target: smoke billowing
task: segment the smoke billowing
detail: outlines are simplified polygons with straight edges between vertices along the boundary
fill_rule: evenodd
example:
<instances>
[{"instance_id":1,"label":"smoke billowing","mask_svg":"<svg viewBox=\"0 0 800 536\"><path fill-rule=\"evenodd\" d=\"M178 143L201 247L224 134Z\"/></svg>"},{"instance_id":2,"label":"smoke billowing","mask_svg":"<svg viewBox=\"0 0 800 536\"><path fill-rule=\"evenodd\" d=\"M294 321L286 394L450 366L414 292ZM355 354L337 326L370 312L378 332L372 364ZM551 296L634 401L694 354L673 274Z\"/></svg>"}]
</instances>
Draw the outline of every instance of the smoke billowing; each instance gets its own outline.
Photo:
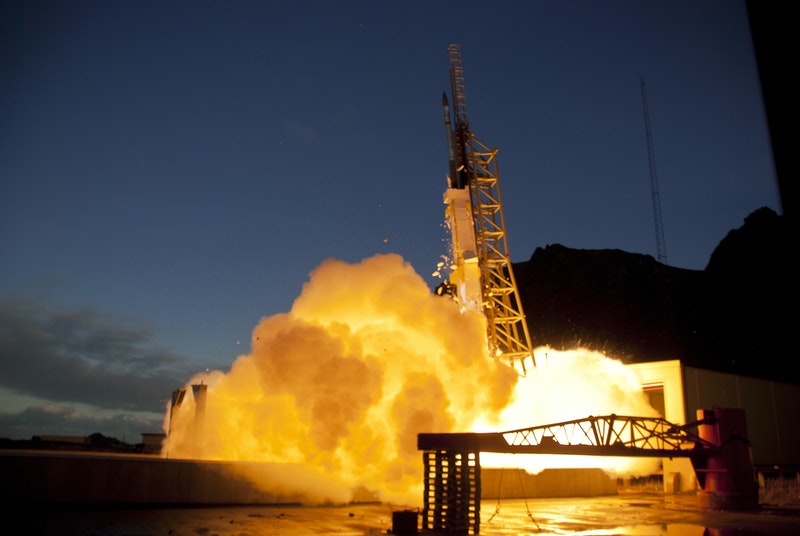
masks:
<instances>
[{"instance_id":1,"label":"smoke billowing","mask_svg":"<svg viewBox=\"0 0 800 536\"><path fill-rule=\"evenodd\" d=\"M351 489L362 487L377 492L381 500L414 504L421 498L422 480L421 456L416 445L418 433L519 428L563 420L598 414L596 397L609 398L610 412L624 413L613 401L623 399L630 414L643 415L641 389L624 374L621 367L605 364L605 358L581 352L562 356L550 351L545 361L537 353L537 361L546 363L522 380L512 368L487 357L484 316L475 311L460 312L455 302L432 294L423 279L396 254L374 256L354 265L329 259L316 268L289 312L263 319L253 331L250 354L239 356L226 374L218 371L196 375L188 384L208 384L203 421L199 422L191 396L171 415L168 410L164 423L170 434L164 451L171 457L269 462L302 465L321 478L316 489L326 489L324 500L348 500ZM570 366L583 370L592 388L574 383ZM308 482L297 483L296 489L316 488ZM555 386L573 384L572 390ZM575 390L587 395L576 399Z\"/></svg>"}]
</instances>

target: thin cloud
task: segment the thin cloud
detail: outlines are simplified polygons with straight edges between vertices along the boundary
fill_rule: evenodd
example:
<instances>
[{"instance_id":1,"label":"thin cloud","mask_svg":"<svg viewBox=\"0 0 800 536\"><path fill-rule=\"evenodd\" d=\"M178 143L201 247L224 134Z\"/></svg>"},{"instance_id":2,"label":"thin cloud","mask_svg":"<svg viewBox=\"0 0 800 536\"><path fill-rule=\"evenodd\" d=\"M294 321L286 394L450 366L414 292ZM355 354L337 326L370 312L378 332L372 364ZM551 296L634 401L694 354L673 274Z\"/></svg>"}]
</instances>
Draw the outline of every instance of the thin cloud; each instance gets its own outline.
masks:
<instances>
[{"instance_id":1,"label":"thin cloud","mask_svg":"<svg viewBox=\"0 0 800 536\"><path fill-rule=\"evenodd\" d=\"M47 404L39 407L30 407L18 413L0 412L0 437L16 439L26 439L42 435L87 436L93 433L100 433L108 437L113 437L131 443L138 443L141 439L141 434L145 432L161 432L161 419L145 417L127 413L119 413L108 416L93 416L69 406L53 404Z\"/></svg>"},{"instance_id":2,"label":"thin cloud","mask_svg":"<svg viewBox=\"0 0 800 536\"><path fill-rule=\"evenodd\" d=\"M86 403L103 409L160 412L173 389L185 383L187 377L193 373L186 359L154 344L154 330L150 327L114 317L91 308L65 309L48 308L37 302L19 298L0 302L0 385L18 394L60 402Z\"/></svg>"}]
</instances>

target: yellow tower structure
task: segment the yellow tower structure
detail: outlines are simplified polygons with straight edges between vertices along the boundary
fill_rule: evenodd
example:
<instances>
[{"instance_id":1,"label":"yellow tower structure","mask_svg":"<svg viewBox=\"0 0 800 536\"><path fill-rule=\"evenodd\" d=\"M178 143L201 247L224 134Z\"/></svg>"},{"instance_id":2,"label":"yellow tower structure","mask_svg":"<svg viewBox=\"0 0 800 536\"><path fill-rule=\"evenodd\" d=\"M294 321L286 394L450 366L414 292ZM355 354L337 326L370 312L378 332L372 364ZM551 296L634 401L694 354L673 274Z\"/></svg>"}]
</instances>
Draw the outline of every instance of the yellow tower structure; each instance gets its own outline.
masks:
<instances>
[{"instance_id":1,"label":"yellow tower structure","mask_svg":"<svg viewBox=\"0 0 800 536\"><path fill-rule=\"evenodd\" d=\"M524 375L535 363L530 336L509 256L500 190L496 148L490 148L475 137L470 129L466 111L466 100L460 46L452 43L449 47L451 89L453 106L452 117L446 93L442 98L449 155L448 186L444 194L445 213L451 236L451 264L447 287L462 307L480 310L487 319L487 345L491 356L505 361Z\"/></svg>"}]
</instances>

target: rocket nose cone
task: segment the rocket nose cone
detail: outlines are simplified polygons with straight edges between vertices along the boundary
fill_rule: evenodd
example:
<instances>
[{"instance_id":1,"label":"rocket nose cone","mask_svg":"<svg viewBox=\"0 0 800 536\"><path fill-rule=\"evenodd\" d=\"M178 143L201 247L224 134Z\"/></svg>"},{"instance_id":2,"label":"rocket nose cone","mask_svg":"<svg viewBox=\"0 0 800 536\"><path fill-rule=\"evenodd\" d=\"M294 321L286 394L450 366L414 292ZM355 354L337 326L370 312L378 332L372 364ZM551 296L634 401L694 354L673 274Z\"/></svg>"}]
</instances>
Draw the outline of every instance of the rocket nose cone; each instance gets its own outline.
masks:
<instances>
[{"instance_id":1,"label":"rocket nose cone","mask_svg":"<svg viewBox=\"0 0 800 536\"><path fill-rule=\"evenodd\" d=\"M448 100L446 94L447 93L443 91L442 96L442 106L448 106Z\"/></svg>"}]
</instances>

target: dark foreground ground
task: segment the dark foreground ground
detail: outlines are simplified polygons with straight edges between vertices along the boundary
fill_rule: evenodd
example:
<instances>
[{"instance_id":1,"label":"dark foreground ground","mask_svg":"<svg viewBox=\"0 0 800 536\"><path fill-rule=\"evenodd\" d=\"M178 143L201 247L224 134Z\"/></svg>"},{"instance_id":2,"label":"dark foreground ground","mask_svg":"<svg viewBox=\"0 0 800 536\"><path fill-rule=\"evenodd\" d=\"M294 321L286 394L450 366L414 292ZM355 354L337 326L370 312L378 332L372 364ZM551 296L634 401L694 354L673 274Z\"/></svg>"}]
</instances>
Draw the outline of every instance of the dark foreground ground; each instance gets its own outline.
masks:
<instances>
[{"instance_id":1,"label":"dark foreground ground","mask_svg":"<svg viewBox=\"0 0 800 536\"><path fill-rule=\"evenodd\" d=\"M214 535L221 536L292 536L323 535L352 536L394 534L393 523L395 512L403 512L409 508L375 504L359 504L334 507L276 506L247 506L164 508L27 507L13 510L4 509L0 533L9 535L154 536ZM480 535L553 535L576 534L582 535L693 536L800 536L800 509L763 506L758 511L736 512L709 511L698 508L694 494L672 495L657 493L622 493L617 496L587 498L484 501L482 505Z\"/></svg>"}]
</instances>

